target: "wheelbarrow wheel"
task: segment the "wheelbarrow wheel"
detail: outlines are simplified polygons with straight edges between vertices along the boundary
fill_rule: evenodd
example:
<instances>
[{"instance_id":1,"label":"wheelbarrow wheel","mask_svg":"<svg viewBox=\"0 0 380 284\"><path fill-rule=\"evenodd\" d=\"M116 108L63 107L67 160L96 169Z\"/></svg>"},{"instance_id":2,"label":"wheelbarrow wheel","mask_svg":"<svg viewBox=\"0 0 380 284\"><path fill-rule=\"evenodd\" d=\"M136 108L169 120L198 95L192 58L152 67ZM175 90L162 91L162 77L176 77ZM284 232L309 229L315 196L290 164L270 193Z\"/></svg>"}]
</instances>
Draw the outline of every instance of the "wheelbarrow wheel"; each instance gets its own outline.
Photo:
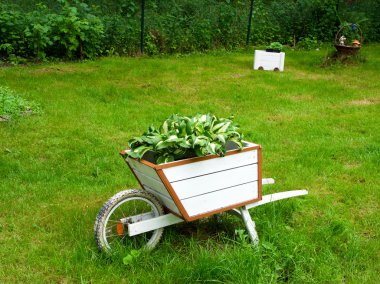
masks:
<instances>
[{"instance_id":1,"label":"wheelbarrow wheel","mask_svg":"<svg viewBox=\"0 0 380 284\"><path fill-rule=\"evenodd\" d=\"M153 249L158 243L163 233L163 228L161 228L134 236L128 236L128 224L134 223L163 215L164 211L162 206L155 196L144 190L132 189L119 192L107 201L103 206L97 216L94 228L96 242L99 250L106 252L110 252L118 248L124 250L137 250L142 248L149 249Z\"/></svg>"}]
</instances>

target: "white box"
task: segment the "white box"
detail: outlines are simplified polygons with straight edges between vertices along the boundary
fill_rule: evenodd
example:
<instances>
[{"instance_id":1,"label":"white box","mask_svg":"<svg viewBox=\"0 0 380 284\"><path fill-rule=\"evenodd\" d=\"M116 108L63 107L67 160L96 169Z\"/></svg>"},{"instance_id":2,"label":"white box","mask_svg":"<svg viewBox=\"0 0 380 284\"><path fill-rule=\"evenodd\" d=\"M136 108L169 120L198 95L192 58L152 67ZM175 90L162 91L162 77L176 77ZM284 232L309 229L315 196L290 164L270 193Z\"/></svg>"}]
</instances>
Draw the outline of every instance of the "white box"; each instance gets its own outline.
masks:
<instances>
[{"instance_id":1,"label":"white box","mask_svg":"<svg viewBox=\"0 0 380 284\"><path fill-rule=\"evenodd\" d=\"M278 53L274 52L268 52L260 50L255 50L254 62L253 69L256 70L278 71L283 71L284 67L285 53L283 52Z\"/></svg>"}]
</instances>

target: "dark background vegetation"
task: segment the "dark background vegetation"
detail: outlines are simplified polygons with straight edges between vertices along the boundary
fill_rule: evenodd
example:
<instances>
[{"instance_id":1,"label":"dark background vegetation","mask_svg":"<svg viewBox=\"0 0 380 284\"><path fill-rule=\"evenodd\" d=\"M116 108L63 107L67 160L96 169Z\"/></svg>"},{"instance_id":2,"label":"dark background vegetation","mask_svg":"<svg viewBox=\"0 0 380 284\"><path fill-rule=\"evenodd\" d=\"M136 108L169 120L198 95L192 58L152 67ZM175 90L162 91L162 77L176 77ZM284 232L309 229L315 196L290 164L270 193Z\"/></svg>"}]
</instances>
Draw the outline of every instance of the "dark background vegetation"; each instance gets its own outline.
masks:
<instances>
[{"instance_id":1,"label":"dark background vegetation","mask_svg":"<svg viewBox=\"0 0 380 284\"><path fill-rule=\"evenodd\" d=\"M21 62L26 59L47 60L55 58L66 59L80 59L112 54L123 55L132 55L139 52L140 40L140 25L141 1L131 0L88 0L84 1L52 0L2 0L0 4L0 60L4 61ZM232 49L238 47L245 46L249 13L250 0L146 0L145 21L145 50L146 54L176 53L202 51L218 48ZM309 49L317 48L323 43L327 42L331 43L340 25L345 22L359 24L363 32L365 42L380 42L380 0L255 0L250 41L252 45L265 45L275 41L294 47Z\"/></svg>"}]
</instances>

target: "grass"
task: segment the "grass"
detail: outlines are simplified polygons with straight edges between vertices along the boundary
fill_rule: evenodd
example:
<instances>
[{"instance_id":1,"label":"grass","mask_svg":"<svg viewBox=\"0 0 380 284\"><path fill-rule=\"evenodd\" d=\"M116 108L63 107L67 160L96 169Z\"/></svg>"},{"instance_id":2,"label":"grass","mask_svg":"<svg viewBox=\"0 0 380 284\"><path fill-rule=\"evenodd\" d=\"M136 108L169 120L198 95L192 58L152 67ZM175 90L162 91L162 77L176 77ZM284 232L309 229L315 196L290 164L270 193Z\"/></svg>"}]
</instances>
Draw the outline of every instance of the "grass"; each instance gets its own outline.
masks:
<instances>
[{"instance_id":1,"label":"grass","mask_svg":"<svg viewBox=\"0 0 380 284\"><path fill-rule=\"evenodd\" d=\"M226 52L163 58L123 58L113 57L84 63L61 63L0 69L0 85L9 87L28 100L38 103L44 113L0 124L0 283L115 283L182 283L205 282L228 283L377 283L380 272L380 190L379 185L380 147L380 80L380 45L365 46L362 51L367 58L365 64L324 68L319 67L327 51L290 51L286 52L285 73L252 71L252 51ZM97 252L93 236L93 226L97 212L106 200L122 189L139 187L136 181L118 154L125 146L128 139L145 131L150 123L157 125L172 113L191 115L200 112L212 112L220 116L235 115L246 139L263 145L263 176L276 178L276 184L264 188L264 194L292 189L308 188L309 196L266 205L252 210L261 241L257 249L247 244L244 233L236 237L234 229L244 229L243 223L234 217L224 216L222 224L215 223L212 218L192 223L172 226L166 229L161 243L152 253L139 255L132 265L125 266L121 260L126 254L120 253L108 258Z\"/></svg>"}]
</instances>

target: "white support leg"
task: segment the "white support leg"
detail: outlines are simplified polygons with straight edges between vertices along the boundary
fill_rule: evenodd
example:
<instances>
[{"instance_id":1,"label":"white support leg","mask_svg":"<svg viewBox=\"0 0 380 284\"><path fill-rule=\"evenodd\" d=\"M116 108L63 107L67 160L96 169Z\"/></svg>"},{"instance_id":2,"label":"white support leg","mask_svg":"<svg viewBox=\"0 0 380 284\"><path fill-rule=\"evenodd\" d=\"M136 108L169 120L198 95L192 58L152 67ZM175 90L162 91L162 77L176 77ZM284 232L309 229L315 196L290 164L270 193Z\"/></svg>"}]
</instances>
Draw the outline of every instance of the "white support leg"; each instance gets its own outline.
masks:
<instances>
[{"instance_id":1,"label":"white support leg","mask_svg":"<svg viewBox=\"0 0 380 284\"><path fill-rule=\"evenodd\" d=\"M242 218L244 222L250 237L254 245L258 244L259 240L257 232L255 226L256 228L255 223L252 219L246 206L243 206L239 208L239 209L241 217Z\"/></svg>"},{"instance_id":2,"label":"white support leg","mask_svg":"<svg viewBox=\"0 0 380 284\"><path fill-rule=\"evenodd\" d=\"M242 218L246 226L248 232L251 239L254 244L258 244L259 240L257 232L255 228L255 223L252 219L249 213L248 209L250 209L262 205L272 202L280 200L309 194L307 190L295 190L291 191L276 193L262 196L262 200L252 203L242 207L233 209L227 212L231 214ZM270 184L272 183L271 179L265 179L265 184ZM263 183L264 185L264 178Z\"/></svg>"}]
</instances>

